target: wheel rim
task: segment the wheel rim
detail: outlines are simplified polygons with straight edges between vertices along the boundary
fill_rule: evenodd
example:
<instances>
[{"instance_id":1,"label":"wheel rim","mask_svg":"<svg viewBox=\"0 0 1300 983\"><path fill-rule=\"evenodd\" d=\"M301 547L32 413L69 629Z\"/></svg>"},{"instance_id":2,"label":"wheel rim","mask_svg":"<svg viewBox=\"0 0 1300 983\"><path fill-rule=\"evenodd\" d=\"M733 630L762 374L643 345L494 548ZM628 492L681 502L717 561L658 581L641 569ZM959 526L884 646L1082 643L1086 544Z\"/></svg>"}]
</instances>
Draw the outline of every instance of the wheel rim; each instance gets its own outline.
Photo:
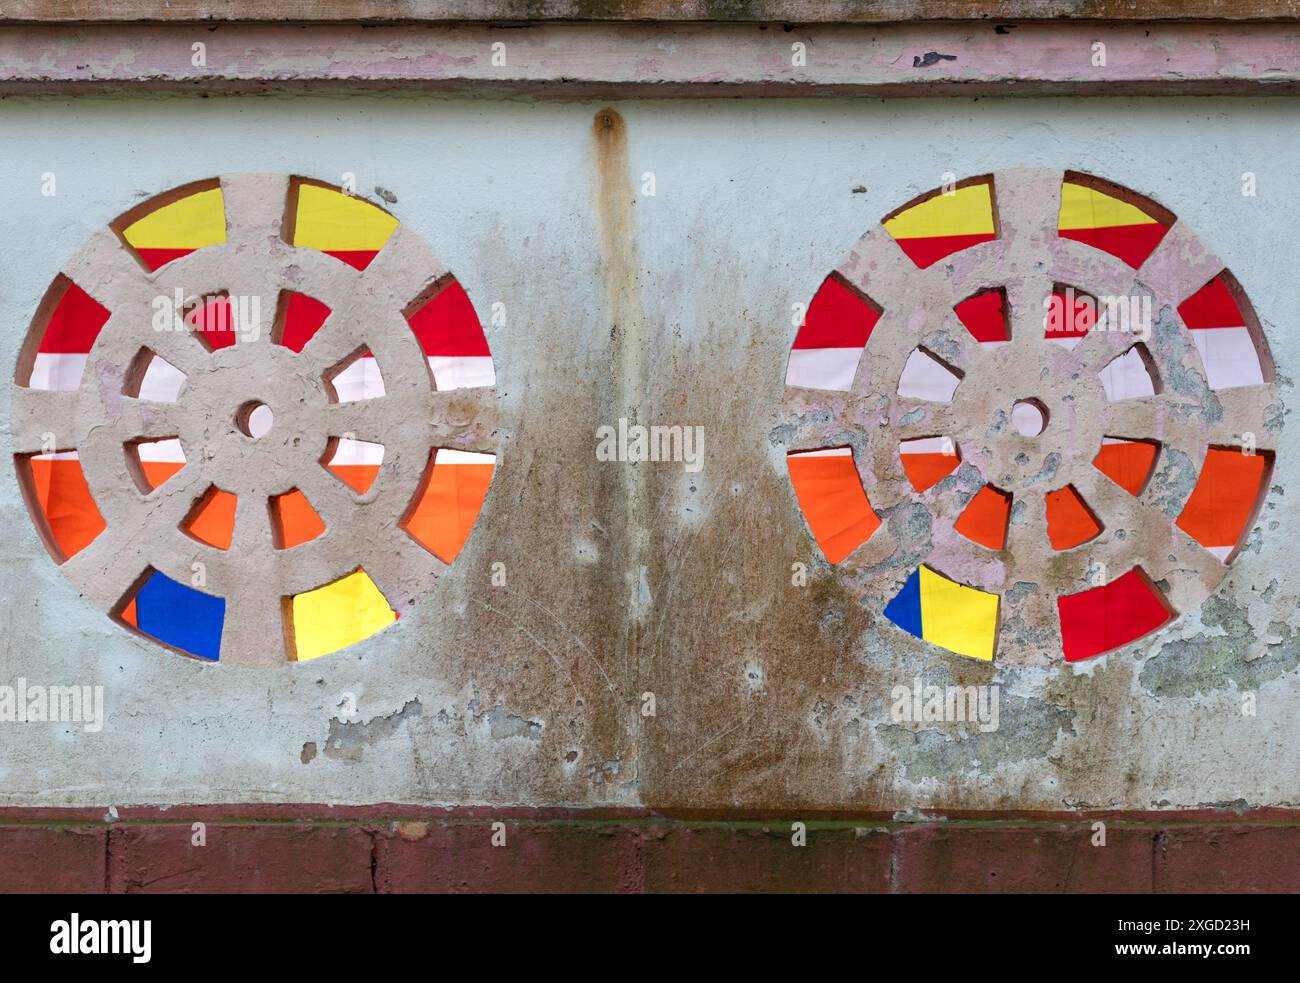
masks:
<instances>
[{"instance_id":1,"label":"wheel rim","mask_svg":"<svg viewBox=\"0 0 1300 983\"><path fill-rule=\"evenodd\" d=\"M119 614L130 586L149 568L185 585L202 569L203 592L226 600L219 661L228 664L270 666L286 661L284 600L364 570L399 618L427 593L448 566L401 528L436 448L496 456L497 406L495 388L435 390L422 346L403 314L412 301L448 275L419 237L400 223L365 269L356 269L317 249L291 245L280 234L291 186L288 176L256 174L220 178L226 218L226 241L195 250L149 273L112 230L96 233L65 267L65 275L111 313L94 342L75 392L14 387L12 420L15 455L22 457L57 449L74 448L106 528L61 566L81 594L106 612ZM266 314L259 336L210 353L189 331L157 331L151 326L158 299L178 289L190 297L219 293L259 298ZM144 495L131 485L123 446L178 436L187 462L174 477ZM359 496L320 464L331 441L340 437L383 444L383 464L370 490ZM274 343L269 319L284 291L303 294L329 307L329 316L299 353ZM184 533L182 524L206 489L212 486L239 496L230 549L218 550ZM325 524L324 534L290 549L277 548L267 515L268 501L296 489L304 494ZM147 348L185 374L186 380L174 404L130 398L128 374L142 347ZM383 371L384 396L349 402L333 401L325 375L364 346ZM240 408L251 400L267 404L275 418L270 431L254 440L240 429Z\"/></svg>"},{"instance_id":2,"label":"wheel rim","mask_svg":"<svg viewBox=\"0 0 1300 983\"><path fill-rule=\"evenodd\" d=\"M999 661L1039 665L1061 658L1063 647L1057 599L1099 587L1138 566L1176 615L1197 607L1220 583L1227 566L1174 523L1186 502L1186 468L1200 469L1211 447L1249 447L1271 460L1276 393L1272 383L1211 391L1189 331L1178 318L1178 307L1225 268L1182 223L1173 220L1153 251L1136 268L1094 246L1065 237L1059 226L1062 171L1015 169L992 175L996 237L974 243L921 269L881 225L864 234L834 274L881 310L847 393L787 386L779 432L786 453L849 446L879 526L838 565L843 580L874 609L898 594L911 573L922 564L963 585L1000 596L997 627ZM1044 301L1063 284L1103 297L1150 298L1154 330L1146 344L1163 388L1151 397L1109 402L1097 373L1141 339L1129 331L1092 329L1069 351L1044 337ZM1162 448L1153 474L1138 497L1118 487L1091 463L1105 437L1158 440ZM1015 496L1005 549L986 550L953 530L975 492L987 483ZM1105 526L1097 537L1070 550L1052 550L1045 532L1045 492L1071 487ZM918 345L933 352L963 375L949 404L900 397L896 384ZM899 441L949 436L959 450L960 464L951 476L918 493L900 463ZM1010 312L1010 341L998 346L979 343L953 313L958 304L991 287L1004 289ZM1008 426L1007 416L1017 398L1045 401L1049 422L1041 436L1025 439ZM1271 364L1261 336L1260 364Z\"/></svg>"}]
</instances>

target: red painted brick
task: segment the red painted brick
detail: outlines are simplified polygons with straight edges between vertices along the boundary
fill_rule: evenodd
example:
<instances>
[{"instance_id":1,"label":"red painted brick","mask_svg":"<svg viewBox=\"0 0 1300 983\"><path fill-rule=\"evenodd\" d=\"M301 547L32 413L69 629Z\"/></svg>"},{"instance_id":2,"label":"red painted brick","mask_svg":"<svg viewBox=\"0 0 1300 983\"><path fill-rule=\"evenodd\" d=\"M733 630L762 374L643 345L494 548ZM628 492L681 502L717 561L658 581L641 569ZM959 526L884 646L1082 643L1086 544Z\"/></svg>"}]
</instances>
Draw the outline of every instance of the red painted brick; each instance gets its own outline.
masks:
<instances>
[{"instance_id":1,"label":"red painted brick","mask_svg":"<svg viewBox=\"0 0 1300 983\"><path fill-rule=\"evenodd\" d=\"M657 825L644 831L642 848L647 892L751 892L884 893L890 889L890 839L887 830L865 827L807 828L805 846L793 846L790 822L763 827Z\"/></svg>"},{"instance_id":2,"label":"red painted brick","mask_svg":"<svg viewBox=\"0 0 1300 983\"><path fill-rule=\"evenodd\" d=\"M936 824L901 830L896 835L897 890L910 893L1086 893L1150 891L1154 828L1107 824L1105 846L1092 846L1093 831L1089 824L1076 824L988 827Z\"/></svg>"},{"instance_id":3,"label":"red painted brick","mask_svg":"<svg viewBox=\"0 0 1300 983\"><path fill-rule=\"evenodd\" d=\"M106 849L106 830L102 828L19 826L0 826L0 893L103 893L105 889Z\"/></svg>"},{"instance_id":4,"label":"red painted brick","mask_svg":"<svg viewBox=\"0 0 1300 983\"><path fill-rule=\"evenodd\" d=\"M402 823L382 840L376 879L381 890L402 893L540 892L553 893L590 892L607 893L636 890L635 829L619 824L507 823L505 846L493 846L491 822L443 823Z\"/></svg>"},{"instance_id":5,"label":"red painted brick","mask_svg":"<svg viewBox=\"0 0 1300 983\"><path fill-rule=\"evenodd\" d=\"M283 806L273 815L242 816L237 807L208 806L98 826L70 816L42 816L34 809L22 825L0 818L0 891L100 892L107 882L113 891L518 891L563 892L803 891L1084 892L1121 891L1300 892L1300 825L1255 817L1149 814L1137 820L1108 815L1107 847L1091 847L1091 815L1071 815L1054 822L1029 819L890 825L859 821L859 827L812 824L804 848L790 844L790 819L674 820L645 813L570 816L560 810L505 810L507 847L491 847L492 810L458 811L360 807L347 815L324 807ZM200 814L208 817L208 847L190 847L190 822Z\"/></svg>"},{"instance_id":6,"label":"red painted brick","mask_svg":"<svg viewBox=\"0 0 1300 983\"><path fill-rule=\"evenodd\" d=\"M373 889L371 872L372 838L366 828L302 824L248 825L209 823L206 828L206 846L193 846L190 823L141 826L120 825L113 830L110 890L114 893L152 893L231 892L370 893Z\"/></svg>"},{"instance_id":7,"label":"red painted brick","mask_svg":"<svg viewBox=\"0 0 1300 983\"><path fill-rule=\"evenodd\" d=\"M1300 826L1253 826L1227 823L1212 826L1167 827L1157 844L1155 868L1155 890L1164 893L1202 892L1217 893L1300 893Z\"/></svg>"}]
</instances>

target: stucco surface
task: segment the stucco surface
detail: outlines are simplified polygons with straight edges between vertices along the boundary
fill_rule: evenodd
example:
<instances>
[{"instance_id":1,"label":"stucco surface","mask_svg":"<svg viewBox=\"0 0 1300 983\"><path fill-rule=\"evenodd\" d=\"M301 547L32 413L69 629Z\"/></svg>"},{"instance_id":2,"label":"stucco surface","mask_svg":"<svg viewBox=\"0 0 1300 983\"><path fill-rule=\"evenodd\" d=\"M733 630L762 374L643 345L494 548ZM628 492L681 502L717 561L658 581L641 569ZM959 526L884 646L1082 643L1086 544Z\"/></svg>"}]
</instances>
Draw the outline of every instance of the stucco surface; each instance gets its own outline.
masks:
<instances>
[{"instance_id":1,"label":"stucco surface","mask_svg":"<svg viewBox=\"0 0 1300 983\"><path fill-rule=\"evenodd\" d=\"M1088 170L1153 197L1190 225L1244 285L1269 335L1283 405L1295 403L1294 175L1300 106L1290 99L615 102L610 126L596 120L603 105L367 96L346 98L94 98L0 102L5 218L0 235L0 361L11 375L28 322L50 280L91 234L140 199L194 179L243 171L292 173L392 192L391 209L460 280L484 317L500 301L506 322L489 330L500 392L499 470L465 553L398 625L338 656L270 669L198 665L127 634L82 597L47 556L26 514L11 467L0 482L0 597L4 620L0 680L105 686L106 725L97 735L70 724L0 725L0 805L285 801L461 804L1030 809L1296 805L1300 800L1300 583L1290 560L1300 436L1279 410L1274 483L1249 544L1210 600L1149 640L1084 665L982 665L928 647L882 621L883 596L857 598L820 559L789 489L778 428L794 303L804 303L860 236L887 212L943 180L1019 166ZM987 734L957 723L904 727L889 720L891 688L924 682L1002 685L1001 727ZM620 421L705 427L705 467L597 462L595 429ZM793 562L810 565L809 586L790 586ZM1243 690L1256 692L1256 715L1241 714ZM507 586L490 586L495 562L505 563ZM1257 196L1240 194L1245 171L1256 175ZM58 179L54 197L40 194L45 173ZM641 715L644 693L654 693L656 716ZM7 459L9 399L0 399Z\"/></svg>"}]
</instances>

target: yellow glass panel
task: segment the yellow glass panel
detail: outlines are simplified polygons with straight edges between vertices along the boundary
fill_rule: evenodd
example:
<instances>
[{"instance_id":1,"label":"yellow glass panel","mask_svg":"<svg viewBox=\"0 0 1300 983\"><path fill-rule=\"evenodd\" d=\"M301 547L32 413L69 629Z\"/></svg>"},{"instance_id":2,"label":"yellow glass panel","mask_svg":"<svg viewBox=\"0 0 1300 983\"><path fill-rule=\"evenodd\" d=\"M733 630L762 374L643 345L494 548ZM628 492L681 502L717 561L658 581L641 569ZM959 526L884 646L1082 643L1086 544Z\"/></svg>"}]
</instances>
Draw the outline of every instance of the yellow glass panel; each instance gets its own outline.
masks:
<instances>
[{"instance_id":1,"label":"yellow glass panel","mask_svg":"<svg viewBox=\"0 0 1300 983\"><path fill-rule=\"evenodd\" d=\"M224 200L220 188L212 188L180 199L151 212L123 230L122 235L135 249L198 249L225 242Z\"/></svg>"},{"instance_id":2,"label":"yellow glass panel","mask_svg":"<svg viewBox=\"0 0 1300 983\"><path fill-rule=\"evenodd\" d=\"M959 654L987 661L993 660L997 629L999 597L952 581L922 566L919 570L923 637L927 641Z\"/></svg>"},{"instance_id":3,"label":"yellow glass panel","mask_svg":"<svg viewBox=\"0 0 1300 983\"><path fill-rule=\"evenodd\" d=\"M1061 206L1058 229L1084 229L1159 223L1137 207L1094 189L1071 183L1064 183L1062 187Z\"/></svg>"},{"instance_id":4,"label":"yellow glass panel","mask_svg":"<svg viewBox=\"0 0 1300 983\"><path fill-rule=\"evenodd\" d=\"M294 228L293 245L327 251L378 251L389 240L399 221L367 200L308 183L298 187L298 202Z\"/></svg>"},{"instance_id":5,"label":"yellow glass panel","mask_svg":"<svg viewBox=\"0 0 1300 983\"><path fill-rule=\"evenodd\" d=\"M993 234L994 230L990 185L984 181L955 190L952 194L939 194L904 211L884 223L886 230L897 239L968 235Z\"/></svg>"},{"instance_id":6,"label":"yellow glass panel","mask_svg":"<svg viewBox=\"0 0 1300 983\"><path fill-rule=\"evenodd\" d=\"M397 617L382 594L364 570L358 570L338 580L292 598L292 618L296 656L298 661L310 660L339 650L371 636L395 621Z\"/></svg>"}]
</instances>

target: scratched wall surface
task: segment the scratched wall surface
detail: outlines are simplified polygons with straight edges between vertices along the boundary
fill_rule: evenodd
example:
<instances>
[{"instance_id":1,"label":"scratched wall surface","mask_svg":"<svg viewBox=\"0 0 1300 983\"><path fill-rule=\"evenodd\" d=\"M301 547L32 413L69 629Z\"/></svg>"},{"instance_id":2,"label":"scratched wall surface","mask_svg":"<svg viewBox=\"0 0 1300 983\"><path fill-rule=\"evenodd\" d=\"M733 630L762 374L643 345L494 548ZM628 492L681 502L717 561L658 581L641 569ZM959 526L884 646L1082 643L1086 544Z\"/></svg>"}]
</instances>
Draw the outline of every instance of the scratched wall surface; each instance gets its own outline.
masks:
<instances>
[{"instance_id":1,"label":"scratched wall surface","mask_svg":"<svg viewBox=\"0 0 1300 983\"><path fill-rule=\"evenodd\" d=\"M88 235L140 199L194 179L241 171L288 172L390 190L395 214L426 240L484 313L504 303L506 323L489 329L502 407L500 464L479 523L451 573L397 626L334 657L267 670L196 664L129 635L79 596L47 556L26 514L11 467L0 480L0 589L4 621L0 683L103 685L108 717L97 735L73 725L32 724L0 728L0 805L251 802L1015 809L1184 807L1203 804L1294 805L1300 802L1300 581L1289 558L1300 485L1300 429L1281 416L1274 483L1248 547L1209 601L1143 643L1074 667L975 663L927 646L882 621L883 598L857 598L820 559L792 496L777 428L795 302L806 302L859 236L889 211L942 180L1023 165L1090 171L1151 196L1187 222L1241 280L1269 334L1282 402L1293 405L1300 346L1295 328L1294 163L1300 150L1300 103L1278 99L619 102L558 104L425 97L99 98L0 102L4 219L0 232L0 361L11 376L30 317L51 278ZM959 724L897 725L889 717L892 687L923 682L1002 685L1000 728L984 734ZM597 462L595 430L619 421L704 426L705 467ZM791 563L810 564L809 586L790 586ZM1245 171L1256 175L1257 197L1240 194ZM1256 715L1241 714L1242 692L1256 693ZM505 563L507 585L490 585L494 562ZM641 716L644 693L655 694L656 717ZM41 196L45 173L56 175L57 194Z\"/></svg>"}]
</instances>

